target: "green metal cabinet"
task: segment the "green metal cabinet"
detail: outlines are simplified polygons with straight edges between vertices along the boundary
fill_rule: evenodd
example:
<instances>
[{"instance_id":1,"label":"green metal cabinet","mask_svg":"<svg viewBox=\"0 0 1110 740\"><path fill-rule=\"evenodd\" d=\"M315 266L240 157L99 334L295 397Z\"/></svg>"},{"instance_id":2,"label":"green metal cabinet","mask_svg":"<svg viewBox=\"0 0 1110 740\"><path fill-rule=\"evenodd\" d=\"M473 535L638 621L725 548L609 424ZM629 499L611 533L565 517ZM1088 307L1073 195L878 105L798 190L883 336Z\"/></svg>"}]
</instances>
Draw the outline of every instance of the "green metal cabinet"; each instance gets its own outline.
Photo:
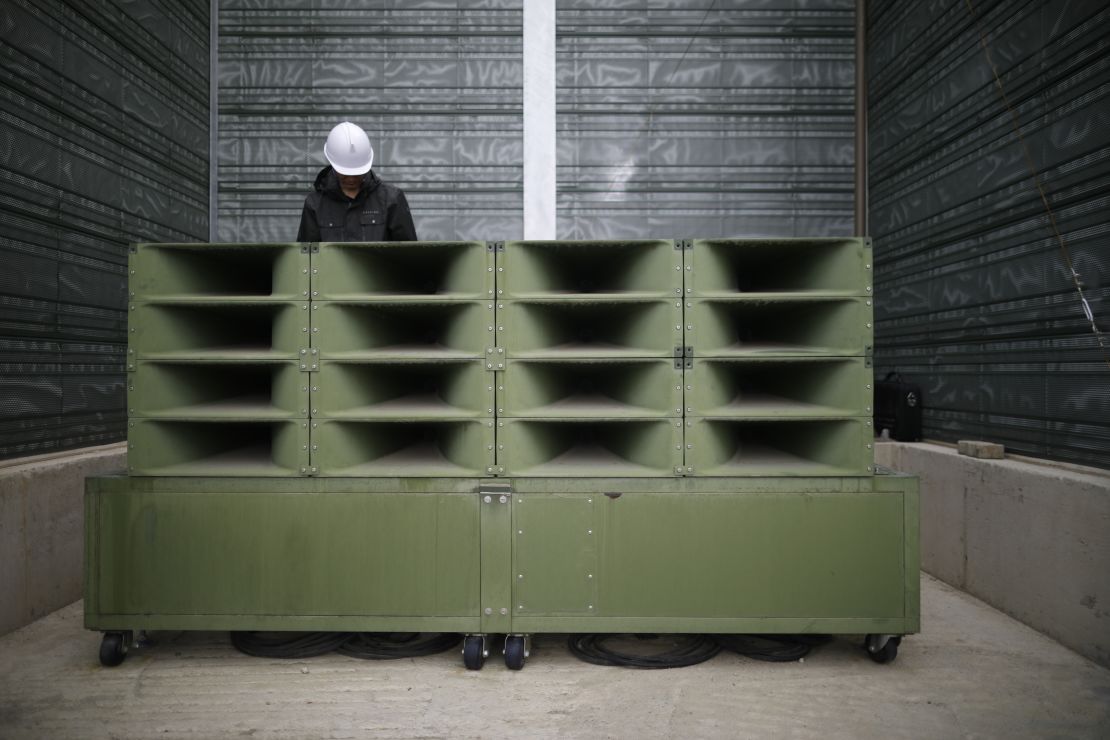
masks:
<instances>
[{"instance_id":1,"label":"green metal cabinet","mask_svg":"<svg viewBox=\"0 0 1110 740\"><path fill-rule=\"evenodd\" d=\"M85 625L94 630L176 629L502 632L912 633L919 630L918 495L913 477L881 475L861 478L476 479L472 478L242 478L102 477L88 480Z\"/></svg>"}]
</instances>

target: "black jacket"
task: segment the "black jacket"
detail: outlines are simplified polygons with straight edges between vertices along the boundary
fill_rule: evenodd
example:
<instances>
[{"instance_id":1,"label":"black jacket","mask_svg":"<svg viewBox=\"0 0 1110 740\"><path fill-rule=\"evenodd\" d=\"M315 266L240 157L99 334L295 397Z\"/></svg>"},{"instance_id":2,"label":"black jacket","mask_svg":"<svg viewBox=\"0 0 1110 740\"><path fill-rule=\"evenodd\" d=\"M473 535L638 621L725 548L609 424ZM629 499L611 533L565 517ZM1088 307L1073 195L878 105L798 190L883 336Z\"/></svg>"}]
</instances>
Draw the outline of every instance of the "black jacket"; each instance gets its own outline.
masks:
<instances>
[{"instance_id":1,"label":"black jacket","mask_svg":"<svg viewBox=\"0 0 1110 740\"><path fill-rule=\"evenodd\" d=\"M330 165L320 171L315 180L314 189L306 198L297 238L297 242L363 242L386 241L417 241L416 232L404 193L399 188L385 183L371 171L367 175L360 191L354 199L347 197L340 187L338 177Z\"/></svg>"}]
</instances>

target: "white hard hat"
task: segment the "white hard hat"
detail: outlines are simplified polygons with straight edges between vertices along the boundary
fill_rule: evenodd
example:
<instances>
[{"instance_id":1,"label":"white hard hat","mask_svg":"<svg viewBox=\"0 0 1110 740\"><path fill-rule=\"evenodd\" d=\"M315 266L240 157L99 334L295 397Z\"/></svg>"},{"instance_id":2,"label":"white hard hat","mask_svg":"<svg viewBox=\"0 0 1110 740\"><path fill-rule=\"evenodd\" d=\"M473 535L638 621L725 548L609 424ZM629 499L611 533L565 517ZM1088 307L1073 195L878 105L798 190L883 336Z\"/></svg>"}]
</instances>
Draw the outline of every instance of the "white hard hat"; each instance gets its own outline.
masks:
<instances>
[{"instance_id":1,"label":"white hard hat","mask_svg":"<svg viewBox=\"0 0 1110 740\"><path fill-rule=\"evenodd\" d=\"M325 157L337 173L350 176L366 174L371 168L374 153L368 137L364 130L352 123L344 121L335 126L328 135L324 150Z\"/></svg>"}]
</instances>

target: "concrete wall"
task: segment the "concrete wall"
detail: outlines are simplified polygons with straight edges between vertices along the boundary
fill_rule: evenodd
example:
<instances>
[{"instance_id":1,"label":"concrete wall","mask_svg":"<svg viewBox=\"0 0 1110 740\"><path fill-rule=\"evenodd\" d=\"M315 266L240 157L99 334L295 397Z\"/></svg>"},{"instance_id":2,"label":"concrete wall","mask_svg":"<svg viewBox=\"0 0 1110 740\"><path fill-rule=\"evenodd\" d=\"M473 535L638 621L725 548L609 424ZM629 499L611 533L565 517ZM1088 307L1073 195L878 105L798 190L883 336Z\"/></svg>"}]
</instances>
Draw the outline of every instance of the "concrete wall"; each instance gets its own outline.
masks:
<instances>
[{"instance_id":1,"label":"concrete wall","mask_svg":"<svg viewBox=\"0 0 1110 740\"><path fill-rule=\"evenodd\" d=\"M126 463L126 444L120 443L73 452L9 461L0 467L0 636L83 597L83 578L84 480L88 476L124 470Z\"/></svg>"},{"instance_id":2,"label":"concrete wall","mask_svg":"<svg viewBox=\"0 0 1110 740\"><path fill-rule=\"evenodd\" d=\"M875 445L877 463L921 477L921 550L923 570L979 598L1101 664L1110 667L1110 472L1077 466L1042 463L1025 458L986 460L958 455L954 447L937 444L888 442Z\"/></svg>"}]
</instances>

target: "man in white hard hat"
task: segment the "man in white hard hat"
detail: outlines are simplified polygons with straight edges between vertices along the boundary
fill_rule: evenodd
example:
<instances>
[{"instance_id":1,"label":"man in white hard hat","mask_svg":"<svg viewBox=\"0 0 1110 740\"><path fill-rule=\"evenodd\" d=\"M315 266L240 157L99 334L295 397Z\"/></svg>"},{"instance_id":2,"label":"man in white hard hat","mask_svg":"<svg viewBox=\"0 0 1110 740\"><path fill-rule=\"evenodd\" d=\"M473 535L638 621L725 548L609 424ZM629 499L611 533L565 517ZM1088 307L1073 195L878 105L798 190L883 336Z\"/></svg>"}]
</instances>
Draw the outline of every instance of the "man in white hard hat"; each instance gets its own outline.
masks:
<instances>
[{"instance_id":1,"label":"man in white hard hat","mask_svg":"<svg viewBox=\"0 0 1110 740\"><path fill-rule=\"evenodd\" d=\"M374 153L365 130L350 122L341 122L330 131L323 152L330 165L319 171L314 184L314 191L306 197L297 242L341 242L416 241L417 236L405 195L400 189L384 182L371 170Z\"/></svg>"}]
</instances>

